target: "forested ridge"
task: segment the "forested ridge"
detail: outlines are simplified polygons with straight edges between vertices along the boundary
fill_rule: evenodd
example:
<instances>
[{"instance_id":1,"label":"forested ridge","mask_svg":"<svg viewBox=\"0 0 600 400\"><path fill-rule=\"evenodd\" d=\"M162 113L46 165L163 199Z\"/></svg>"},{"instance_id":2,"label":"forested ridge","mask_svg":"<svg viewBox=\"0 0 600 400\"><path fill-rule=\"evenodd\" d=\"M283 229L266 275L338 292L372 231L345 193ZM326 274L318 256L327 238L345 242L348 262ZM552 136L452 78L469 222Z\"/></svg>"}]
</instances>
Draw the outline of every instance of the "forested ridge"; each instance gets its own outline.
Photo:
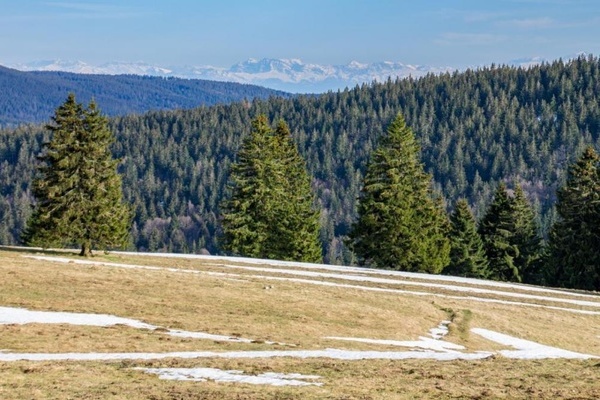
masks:
<instances>
[{"instance_id":1,"label":"forested ridge","mask_svg":"<svg viewBox=\"0 0 600 400\"><path fill-rule=\"evenodd\" d=\"M0 126L8 127L24 123L39 123L48 120L57 105L63 102L69 92L76 93L78 97L86 103L93 99L105 114L112 116L146 112L152 110L184 109L256 98L267 98L271 96L291 96L286 93L254 85L203 80L130 75L107 75L81 74L53 71L34 71L24 72L0 66Z\"/></svg>"},{"instance_id":2,"label":"forested ridge","mask_svg":"<svg viewBox=\"0 0 600 400\"><path fill-rule=\"evenodd\" d=\"M539 224L545 233L553 220L556 189L564 183L567 166L580 155L587 144L599 148L600 114L600 61L589 56L568 62L559 61L526 69L502 66L372 84L323 95L248 101L189 110L163 111L112 118L109 125L118 138L113 148L115 157L122 158L123 194L134 206L133 248L152 251L200 251L219 252L216 239L218 234L219 204L224 196L230 165L244 137L250 132L251 119L264 113L270 121L285 120L307 164L321 210L321 237L326 262L347 262L352 258L342 242L356 216L356 202L367 160L384 129L400 111L419 140L426 170L433 175L435 188L441 192L449 205L464 196L480 219L500 180L510 188L519 183L539 214ZM30 213L31 192L29 187L39 151L47 135L41 126L22 126L15 130L0 131L0 244L18 243L21 230Z\"/></svg>"}]
</instances>

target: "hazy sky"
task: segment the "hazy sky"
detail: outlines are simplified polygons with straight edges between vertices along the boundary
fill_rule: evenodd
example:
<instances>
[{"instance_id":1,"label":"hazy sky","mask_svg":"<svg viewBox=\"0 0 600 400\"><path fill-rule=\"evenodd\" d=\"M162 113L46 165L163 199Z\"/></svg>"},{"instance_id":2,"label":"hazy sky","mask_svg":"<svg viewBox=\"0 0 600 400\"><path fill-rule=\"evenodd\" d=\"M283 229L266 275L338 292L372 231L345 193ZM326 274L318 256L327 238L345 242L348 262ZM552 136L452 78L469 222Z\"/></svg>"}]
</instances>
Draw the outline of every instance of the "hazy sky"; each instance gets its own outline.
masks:
<instances>
[{"instance_id":1,"label":"hazy sky","mask_svg":"<svg viewBox=\"0 0 600 400\"><path fill-rule=\"evenodd\" d=\"M0 0L0 65L52 59L78 60L93 64L115 61L129 62L140 61L164 66L207 65L226 67L249 58L299 58L306 62L326 64L345 64L353 60L361 62L394 61L423 65L461 67L507 62L515 59L536 56L551 59L583 52L600 55L600 1L594 0L291 0L92 0L86 1Z\"/></svg>"}]
</instances>

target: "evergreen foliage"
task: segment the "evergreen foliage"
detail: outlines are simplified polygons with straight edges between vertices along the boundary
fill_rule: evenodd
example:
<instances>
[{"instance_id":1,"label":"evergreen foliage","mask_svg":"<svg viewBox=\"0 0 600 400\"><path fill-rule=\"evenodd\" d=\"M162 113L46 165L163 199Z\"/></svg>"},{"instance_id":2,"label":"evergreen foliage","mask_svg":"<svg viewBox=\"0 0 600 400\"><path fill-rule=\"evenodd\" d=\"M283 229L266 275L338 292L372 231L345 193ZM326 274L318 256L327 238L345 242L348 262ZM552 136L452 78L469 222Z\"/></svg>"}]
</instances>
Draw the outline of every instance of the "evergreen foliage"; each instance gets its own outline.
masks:
<instances>
[{"instance_id":1,"label":"evergreen foliage","mask_svg":"<svg viewBox=\"0 0 600 400\"><path fill-rule=\"evenodd\" d=\"M559 286L592 290L600 290L600 223L600 158L592 146L586 148L577 162L570 166L568 178L565 186L559 189L556 207L559 217L558 221L553 225L549 238L549 254L545 276L548 283Z\"/></svg>"},{"instance_id":2,"label":"evergreen foliage","mask_svg":"<svg viewBox=\"0 0 600 400\"><path fill-rule=\"evenodd\" d=\"M448 264L449 245L444 227L445 215L432 198L431 179L425 172L419 159L420 149L412 131L406 124L404 118L399 114L388 127L387 134L381 137L379 145L374 151L366 170L358 206L358 219L349 233L349 244L361 264L373 267L408 271L438 273Z\"/></svg>"},{"instance_id":3,"label":"evergreen foliage","mask_svg":"<svg viewBox=\"0 0 600 400\"><path fill-rule=\"evenodd\" d=\"M514 195L512 199L512 209L514 224L514 229L513 242L518 250L518 255L514 262L524 283L539 284L542 280L541 274L542 248L542 243L534 209L533 209L524 192L521 185L517 184L514 191Z\"/></svg>"},{"instance_id":4,"label":"evergreen foliage","mask_svg":"<svg viewBox=\"0 0 600 400\"><path fill-rule=\"evenodd\" d=\"M493 201L488 208L479 226L479 232L483 240L486 253L489 262L490 278L496 280L534 283L539 281L540 276L541 240L536 222L534 211L526 198L521 186L517 184L513 196L509 195L506 185L502 181L498 186Z\"/></svg>"},{"instance_id":5,"label":"evergreen foliage","mask_svg":"<svg viewBox=\"0 0 600 400\"><path fill-rule=\"evenodd\" d=\"M218 207L224 196L231 164L240 147L242 138L249 134L252 118L264 113L271 122L283 118L289 125L295 144L306 163L321 212L321 240L325 262L350 264L354 261L343 241L356 217L356 204L367 162L387 124L402 110L408 124L416 133L426 171L433 175L434 187L450 205L462 197L466 198L476 219L482 218L500 181L518 181L535 208L540 229L545 236L556 217L554 205L556 188L564 185L568 167L588 144L600 147L600 61L593 56L565 62L558 61L525 69L501 66L414 79L391 80L320 95L250 101L184 110L152 112L110 119L109 124L117 139L111 147L114 157L124 160L118 168L123 178L123 196L133 206L134 216L131 232L135 248L141 251L175 251L220 253L218 238L219 216ZM48 139L42 126L29 125L0 131L0 244L18 244L20 234L31 212L31 180L42 143ZM9 89L6 95L13 99L17 94ZM24 106L21 111L25 114L35 112ZM37 110L38 104L32 101L27 104Z\"/></svg>"},{"instance_id":6,"label":"evergreen foliage","mask_svg":"<svg viewBox=\"0 0 600 400\"><path fill-rule=\"evenodd\" d=\"M443 271L444 274L477 278L487 278L489 273L488 268L489 264L486 255L483 242L477 230L477 223L470 209L467 201L463 198L456 202L454 210L450 216L450 224L449 237L451 246L450 253L450 263Z\"/></svg>"},{"instance_id":7,"label":"evergreen foliage","mask_svg":"<svg viewBox=\"0 0 600 400\"><path fill-rule=\"evenodd\" d=\"M255 98L265 99L271 96L291 97L291 94L254 85L193 79L153 77L154 76L80 74L55 71L34 71L24 72L0 66L0 93L8 95L0 96L0 126L8 126L26 123L41 123L53 112L56 105L63 100L68 92L77 93L79 99L88 102L93 99L107 115L113 116L147 112L151 110L168 110L206 106Z\"/></svg>"},{"instance_id":8,"label":"evergreen foliage","mask_svg":"<svg viewBox=\"0 0 600 400\"><path fill-rule=\"evenodd\" d=\"M238 154L238 160L232 165L231 180L231 197L224 202L222 219L223 233L223 249L237 255L261 258L314 262L322 262L322 251L319 239L319 213L313 209L314 200L306 167L296 148L287 125L281 119L273 133L266 116L261 115L253 120L251 133L244 142Z\"/></svg>"},{"instance_id":9,"label":"evergreen foliage","mask_svg":"<svg viewBox=\"0 0 600 400\"><path fill-rule=\"evenodd\" d=\"M512 200L508 194L506 186L502 181L498 186L493 200L480 223L479 232L483 240L486 253L489 263L490 275L490 279L504 281L513 281L520 282L522 278L514 259L519 256L519 249L514 242L515 229L514 224L514 217Z\"/></svg>"},{"instance_id":10,"label":"evergreen foliage","mask_svg":"<svg viewBox=\"0 0 600 400\"><path fill-rule=\"evenodd\" d=\"M43 163L38 167L39 175L33 182L33 193L37 201L35 208L23 236L25 242L30 245L48 247L77 244L81 245L81 255L87 256L91 254L92 249L105 249L124 246L128 241L130 216L129 208L122 202L121 179L115 170L119 161L113 160L109 147L115 138L107 125L107 119L101 115L94 102L90 103L88 109L84 110L81 104L77 103L74 95L70 94L64 104L58 107L53 118L53 124L46 125L51 134L51 141L45 144L45 153L38 158Z\"/></svg>"}]
</instances>

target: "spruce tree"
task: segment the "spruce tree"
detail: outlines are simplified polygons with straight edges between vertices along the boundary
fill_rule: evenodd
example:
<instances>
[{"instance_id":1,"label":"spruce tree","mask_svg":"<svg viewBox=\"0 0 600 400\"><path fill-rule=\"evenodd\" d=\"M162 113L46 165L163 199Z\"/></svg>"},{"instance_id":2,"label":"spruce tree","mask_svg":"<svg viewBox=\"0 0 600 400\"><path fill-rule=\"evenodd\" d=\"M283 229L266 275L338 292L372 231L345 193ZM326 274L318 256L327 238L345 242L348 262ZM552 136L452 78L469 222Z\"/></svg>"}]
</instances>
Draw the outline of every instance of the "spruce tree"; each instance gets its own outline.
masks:
<instances>
[{"instance_id":1,"label":"spruce tree","mask_svg":"<svg viewBox=\"0 0 600 400\"><path fill-rule=\"evenodd\" d=\"M487 278L489 273L488 268L489 264L485 252L483 242L477 230L477 224L465 198L456 201L454 212L450 216L450 230L449 237L451 245L450 256L450 264L443 270L444 274L477 278Z\"/></svg>"},{"instance_id":2,"label":"spruce tree","mask_svg":"<svg viewBox=\"0 0 600 400\"><path fill-rule=\"evenodd\" d=\"M299 154L287 126L283 121L279 122L275 131L270 128L266 116L260 115L252 123L252 129L238 153L238 158L231 168L230 185L231 195L222 204L222 249L234 254L251 257L312 262L321 262L322 252L319 240L319 212L314 210L314 199L304 161Z\"/></svg>"},{"instance_id":3,"label":"spruce tree","mask_svg":"<svg viewBox=\"0 0 600 400\"><path fill-rule=\"evenodd\" d=\"M558 190L556 208L559 218L557 222L553 225L549 236L548 257L544 272L547 283L552 285L591 290L600 290L600 223L600 157L591 146L586 148L579 160L569 167L567 182L564 187Z\"/></svg>"},{"instance_id":4,"label":"spruce tree","mask_svg":"<svg viewBox=\"0 0 600 400\"><path fill-rule=\"evenodd\" d=\"M520 282L522 278L515 260L519 255L519 249L514 242L515 228L513 209L513 201L509 195L505 184L501 182L498 186L493 200L480 223L479 232L482 238L489 263L490 279L504 281L513 281Z\"/></svg>"},{"instance_id":5,"label":"spruce tree","mask_svg":"<svg viewBox=\"0 0 600 400\"><path fill-rule=\"evenodd\" d=\"M385 135L381 139L368 164L358 205L358 219L352 226L347 243L357 256L360 264L373 267L420 272L439 273L449 262L449 243L447 238L445 214L432 198L431 177L426 174L420 161L420 149L412 131L406 124L402 115L398 115L390 124Z\"/></svg>"},{"instance_id":6,"label":"spruce tree","mask_svg":"<svg viewBox=\"0 0 600 400\"><path fill-rule=\"evenodd\" d=\"M267 257L264 251L265 244L268 239L268 222L273 218L267 215L271 207L268 190L266 166L269 162L269 143L271 131L265 116L261 115L252 121L252 128L250 134L244 141L241 148L237 154L237 160L231 167L229 188L231 195L222 205L222 224L223 234L221 240L222 249L236 255L240 255L248 257L263 258Z\"/></svg>"},{"instance_id":7,"label":"spruce tree","mask_svg":"<svg viewBox=\"0 0 600 400\"><path fill-rule=\"evenodd\" d=\"M542 239L541 239L533 208L527 199L521 186L517 184L514 191L514 196L512 200L512 208L514 224L514 231L513 242L519 251L517 256L514 261L523 282L528 283L537 284L541 283L541 278L540 274L542 250Z\"/></svg>"},{"instance_id":8,"label":"spruce tree","mask_svg":"<svg viewBox=\"0 0 600 400\"><path fill-rule=\"evenodd\" d=\"M266 243L266 250L270 258L274 258L318 263L322 261L322 248L319 240L320 226L320 213L314 208L315 201L311 186L311 179L307 172L305 162L300 155L292 138L289 128L284 121L280 120L276 126L274 134L274 152L276 156L276 169L273 173L274 181L272 185L274 191L273 196L278 198L273 198L274 207L273 220L268 224L272 228L270 232L271 239Z\"/></svg>"},{"instance_id":9,"label":"spruce tree","mask_svg":"<svg viewBox=\"0 0 600 400\"><path fill-rule=\"evenodd\" d=\"M110 146L114 140L114 136L108 128L106 117L102 116L93 100L85 111L82 105L76 102L74 94L70 94L64 104L58 107L52 118L53 122L46 127L51 133L51 141L45 144L45 151L39 158L41 164L38 169L38 174L33 183L33 193L36 199L36 203L33 213L23 234L23 241L29 245L46 247L77 245L81 246L81 255L90 256L93 249L105 249L121 247L127 243L129 234L130 212L128 206L122 203L121 179L116 170L118 163L111 155Z\"/></svg>"}]
</instances>

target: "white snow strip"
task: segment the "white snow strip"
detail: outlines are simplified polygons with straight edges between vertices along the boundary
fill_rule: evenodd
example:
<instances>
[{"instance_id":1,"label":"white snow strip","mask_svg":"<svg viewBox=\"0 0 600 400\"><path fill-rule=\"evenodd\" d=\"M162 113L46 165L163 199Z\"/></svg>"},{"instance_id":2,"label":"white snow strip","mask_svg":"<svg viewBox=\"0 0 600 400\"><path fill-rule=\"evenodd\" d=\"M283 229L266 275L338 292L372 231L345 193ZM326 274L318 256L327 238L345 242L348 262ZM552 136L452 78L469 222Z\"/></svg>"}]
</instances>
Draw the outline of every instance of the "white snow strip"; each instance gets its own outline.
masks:
<instances>
[{"instance_id":1,"label":"white snow strip","mask_svg":"<svg viewBox=\"0 0 600 400\"><path fill-rule=\"evenodd\" d=\"M508 358L515 359L538 359L555 358L582 359L599 358L596 356L579 353L540 344L535 342L517 338L504 334L480 328L472 328L470 331L481 336L488 340L504 345L513 347L518 350L500 350L499 353Z\"/></svg>"},{"instance_id":2,"label":"white snow strip","mask_svg":"<svg viewBox=\"0 0 600 400\"><path fill-rule=\"evenodd\" d=\"M243 371L231 370L226 371L212 368L134 368L145 372L159 375L160 379L173 380L186 380L203 382L209 380L218 382L237 383L260 385L285 386L308 386L313 385L322 387L322 383L310 381L322 378L320 376L312 375L271 373L265 373L258 375L245 375Z\"/></svg>"},{"instance_id":3,"label":"white snow strip","mask_svg":"<svg viewBox=\"0 0 600 400\"><path fill-rule=\"evenodd\" d=\"M600 308L600 302L569 299L554 297L533 295L522 293L485 289L479 288L420 282L382 278L375 278L356 275L336 274L297 270L276 269L270 268L241 266L237 265L223 264L218 264L218 266L229 268L246 270L258 272L263 272L294 275L299 276L325 278L375 283L408 285L424 287L445 289L445 290L512 297L534 300L550 301L589 307L596 307ZM75 260L66 258L38 256L25 256L27 257L41 260L93 265L99 265L120 267L127 268L137 268L153 270L162 270L171 272L200 273L202 271L173 268L167 268L113 263L99 262L84 260ZM566 292L554 291L555 293L566 294Z\"/></svg>"},{"instance_id":4,"label":"white snow strip","mask_svg":"<svg viewBox=\"0 0 600 400\"><path fill-rule=\"evenodd\" d=\"M446 320L441 322L438 327L430 329L430 338L426 337L419 337L419 341L399 341L395 340L359 338L339 337L325 337L325 339L360 342L364 343L377 344L396 346L410 347L414 349L421 349L445 352L455 352L458 350L465 350L464 346L441 340L441 338L448 334L448 325L452 322Z\"/></svg>"},{"instance_id":5,"label":"white snow strip","mask_svg":"<svg viewBox=\"0 0 600 400\"><path fill-rule=\"evenodd\" d=\"M139 329L155 330L160 327L136 320L104 314L75 313L69 312L41 311L33 311L22 308L4 307L0 307L0 325L15 324L29 324L33 323L48 324L63 324L93 326L105 326L124 325ZM159 333L179 337L235 342L250 343L254 341L250 339L211 334L202 332L194 332L179 330L172 330L162 331ZM265 342L269 344L275 344L271 342Z\"/></svg>"},{"instance_id":6,"label":"white snow strip","mask_svg":"<svg viewBox=\"0 0 600 400\"><path fill-rule=\"evenodd\" d=\"M600 302L588 301L545 296L534 295L522 293L485 289L473 287L457 286L424 282L409 281L384 278L378 278L355 275L325 273L308 271L279 269L256 267L239 266L235 265L219 264L224 267L261 272L284 274L299 276L323 278L385 284L406 285L441 289L460 292L502 296L533 300L550 301L575 305L600 308Z\"/></svg>"},{"instance_id":7,"label":"white snow strip","mask_svg":"<svg viewBox=\"0 0 600 400\"><path fill-rule=\"evenodd\" d=\"M428 359L444 361L449 360L471 360L487 358L494 353L488 352L464 353L457 352L415 351L395 352L342 350L336 349L326 349L324 350L289 350L255 351L213 352L208 351L200 352L139 353L0 353L0 362L6 362L22 360L31 361L65 361L69 360L86 361L109 360L149 360L171 358L191 359L196 358L254 359L263 359L277 357L285 357L306 359L311 358L324 358L342 360L355 360L378 359L392 360L415 359Z\"/></svg>"},{"instance_id":8,"label":"white snow strip","mask_svg":"<svg viewBox=\"0 0 600 400\"><path fill-rule=\"evenodd\" d=\"M409 347L415 349L431 350L436 352L461 353L457 350L464 350L464 347L453 343L441 340L424 337L419 337L419 341L407 341L387 340L375 339L342 337L325 337L325 339L360 342L362 343L377 344L395 346Z\"/></svg>"},{"instance_id":9,"label":"white snow strip","mask_svg":"<svg viewBox=\"0 0 600 400\"><path fill-rule=\"evenodd\" d=\"M318 285L372 291L401 294L407 294L421 296L429 296L462 300L501 304L541 308L587 315L600 315L600 311L583 310L570 308L504 300L469 296L455 296L436 293L412 291L345 284L330 282L296 278L289 278L258 275L252 275L253 278L274 280ZM74 260L66 258L38 256L24 256L27 257L41 260L84 264L88 264L113 267L133 269L144 269L164 271L180 273L205 274L213 276L232 277L246 277L248 276L238 274L203 271L174 268L166 268L125 264L109 263L80 260ZM548 298L554 301L555 298ZM562 299L555 299L559 301Z\"/></svg>"},{"instance_id":10,"label":"white snow strip","mask_svg":"<svg viewBox=\"0 0 600 400\"><path fill-rule=\"evenodd\" d=\"M158 327L139 321L105 314L96 314L44 311L34 311L21 308L4 307L0 307L0 325L13 324L29 324L33 323L52 324L66 324L77 325L100 326L126 325L134 328L154 330Z\"/></svg>"},{"instance_id":11,"label":"white snow strip","mask_svg":"<svg viewBox=\"0 0 600 400\"><path fill-rule=\"evenodd\" d=\"M195 259L207 261L237 262L241 263L312 269L327 270L347 273L351 272L369 275L375 275L394 276L406 278L425 280L441 281L457 283L464 283L472 285L485 286L535 292L549 293L594 299L599 300L600 296L591 294L587 294L522 284L485 280L471 278L400 271L347 266L343 266L285 261L237 257L230 257L190 254L168 253L148 253L126 252L113 252L117 254L146 256L150 257L173 258Z\"/></svg>"}]
</instances>

